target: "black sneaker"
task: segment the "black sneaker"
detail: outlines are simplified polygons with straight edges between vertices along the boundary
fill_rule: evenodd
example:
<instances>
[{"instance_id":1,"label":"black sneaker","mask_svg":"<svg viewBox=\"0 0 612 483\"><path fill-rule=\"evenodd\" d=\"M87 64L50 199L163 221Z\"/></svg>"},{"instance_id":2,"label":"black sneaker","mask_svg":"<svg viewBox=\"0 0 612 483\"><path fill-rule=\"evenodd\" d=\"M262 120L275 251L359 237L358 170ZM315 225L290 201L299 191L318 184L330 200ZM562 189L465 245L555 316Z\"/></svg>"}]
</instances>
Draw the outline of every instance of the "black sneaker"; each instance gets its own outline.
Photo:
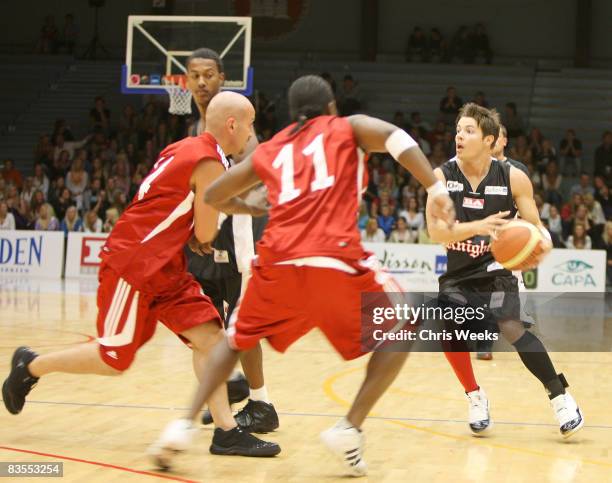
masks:
<instances>
[{"instance_id":1,"label":"black sneaker","mask_svg":"<svg viewBox=\"0 0 612 483\"><path fill-rule=\"evenodd\" d=\"M237 426L229 431L225 431L220 428L215 429L214 434L210 448L210 453L217 455L233 455L255 457L271 457L280 453L281 449L278 444L261 440Z\"/></svg>"},{"instance_id":2,"label":"black sneaker","mask_svg":"<svg viewBox=\"0 0 612 483\"><path fill-rule=\"evenodd\" d=\"M273 405L262 401L257 401L249 399L248 403L235 415L236 422L246 431L254 433L267 433L276 430L279 426L279 421L278 416Z\"/></svg>"},{"instance_id":3,"label":"black sneaker","mask_svg":"<svg viewBox=\"0 0 612 483\"><path fill-rule=\"evenodd\" d=\"M227 380L226 384L227 386L229 403L232 404L239 403L248 397L250 392L248 383L245 377L242 373L238 373L235 377ZM209 410L204 410L202 417L202 425L208 425L213 423L213 419Z\"/></svg>"},{"instance_id":4,"label":"black sneaker","mask_svg":"<svg viewBox=\"0 0 612 483\"><path fill-rule=\"evenodd\" d=\"M25 398L29 393L38 380L30 374L27 368L28 364L39 355L27 347L19 347L14 353L11 364L11 371L2 386L2 394L4 405L11 414L17 414L21 412L25 403Z\"/></svg>"}]
</instances>

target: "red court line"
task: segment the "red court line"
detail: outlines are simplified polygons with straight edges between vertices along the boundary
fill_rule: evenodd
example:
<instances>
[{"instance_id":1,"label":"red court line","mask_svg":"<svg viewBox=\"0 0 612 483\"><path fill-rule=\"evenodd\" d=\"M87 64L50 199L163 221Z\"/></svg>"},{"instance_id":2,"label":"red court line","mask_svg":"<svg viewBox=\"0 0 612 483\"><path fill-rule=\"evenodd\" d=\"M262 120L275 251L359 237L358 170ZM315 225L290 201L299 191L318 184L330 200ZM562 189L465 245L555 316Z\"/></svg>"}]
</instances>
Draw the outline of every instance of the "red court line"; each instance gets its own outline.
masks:
<instances>
[{"instance_id":1,"label":"red court line","mask_svg":"<svg viewBox=\"0 0 612 483\"><path fill-rule=\"evenodd\" d=\"M99 466L123 471L143 475L187 483L198 483L198 480L191 480L175 476L165 475L157 473L137 470L125 467L99 462L64 456L60 455L40 452L9 447L4 446L0 446L0 450L4 450L54 458Z\"/></svg>"}]
</instances>

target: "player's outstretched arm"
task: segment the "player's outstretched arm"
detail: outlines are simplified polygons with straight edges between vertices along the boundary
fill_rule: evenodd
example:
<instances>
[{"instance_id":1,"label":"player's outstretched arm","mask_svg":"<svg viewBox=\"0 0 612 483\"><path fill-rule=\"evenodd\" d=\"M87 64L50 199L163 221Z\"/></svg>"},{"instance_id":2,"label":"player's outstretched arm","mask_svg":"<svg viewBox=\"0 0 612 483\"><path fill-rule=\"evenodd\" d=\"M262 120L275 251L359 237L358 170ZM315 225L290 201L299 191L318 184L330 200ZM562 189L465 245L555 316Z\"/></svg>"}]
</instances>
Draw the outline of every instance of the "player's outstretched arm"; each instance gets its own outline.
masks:
<instances>
[{"instance_id":1,"label":"player's outstretched arm","mask_svg":"<svg viewBox=\"0 0 612 483\"><path fill-rule=\"evenodd\" d=\"M438 243L445 244L462 241L477 235L487 235L495 237L495 230L507 222L504 218L511 213L508 211L501 212L490 216L484 219L471 222L463 222L450 225L442 222L433 215L432 201L428 198L426 208L427 228L431 240ZM437 167L433 173L439 181L446 184L446 180L442 171Z\"/></svg>"},{"instance_id":2,"label":"player's outstretched arm","mask_svg":"<svg viewBox=\"0 0 612 483\"><path fill-rule=\"evenodd\" d=\"M253 167L252 156L248 156L245 160L236 165L226 172L206 189L204 201L213 207L228 214L249 214L253 216L263 216L266 212L261 203L251 204L244 201L239 196L261 182Z\"/></svg>"},{"instance_id":3,"label":"player's outstretched arm","mask_svg":"<svg viewBox=\"0 0 612 483\"><path fill-rule=\"evenodd\" d=\"M455 216L453 204L448 195L445 185L436 178L426 157L412 137L403 130L392 124L382 120L364 115L355 115L348 118L359 146L367 152L388 152L404 167L411 172L426 189L431 200L431 216L450 226L454 221Z\"/></svg>"}]
</instances>

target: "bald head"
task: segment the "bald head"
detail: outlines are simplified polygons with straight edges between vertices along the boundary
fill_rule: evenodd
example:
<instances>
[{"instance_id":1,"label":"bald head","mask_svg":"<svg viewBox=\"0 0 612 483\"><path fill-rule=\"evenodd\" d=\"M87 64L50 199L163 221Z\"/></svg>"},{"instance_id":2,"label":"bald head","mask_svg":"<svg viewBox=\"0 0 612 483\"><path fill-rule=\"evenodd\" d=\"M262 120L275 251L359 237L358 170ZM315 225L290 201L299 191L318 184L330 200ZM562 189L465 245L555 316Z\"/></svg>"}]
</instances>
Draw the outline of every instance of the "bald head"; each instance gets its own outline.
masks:
<instances>
[{"instance_id":1,"label":"bald head","mask_svg":"<svg viewBox=\"0 0 612 483\"><path fill-rule=\"evenodd\" d=\"M227 156L241 154L250 137L255 116L255 111L250 101L244 95L229 91L224 91L214 96L208 106L206 113L206 131L213 135Z\"/></svg>"}]
</instances>

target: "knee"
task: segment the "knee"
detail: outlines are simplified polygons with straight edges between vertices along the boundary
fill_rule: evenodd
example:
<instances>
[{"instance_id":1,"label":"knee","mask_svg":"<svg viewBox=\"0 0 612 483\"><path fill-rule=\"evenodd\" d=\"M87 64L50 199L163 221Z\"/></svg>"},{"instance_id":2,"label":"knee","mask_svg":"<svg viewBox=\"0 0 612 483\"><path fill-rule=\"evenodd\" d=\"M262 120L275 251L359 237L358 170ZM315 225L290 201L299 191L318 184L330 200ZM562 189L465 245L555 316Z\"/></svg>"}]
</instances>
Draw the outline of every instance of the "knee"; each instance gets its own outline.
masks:
<instances>
[{"instance_id":1,"label":"knee","mask_svg":"<svg viewBox=\"0 0 612 483\"><path fill-rule=\"evenodd\" d=\"M212 346L223 340L225 332L221 327L213 323L206 323L188 330L181 334L185 338L189 341L193 349L200 352L208 352Z\"/></svg>"},{"instance_id":2,"label":"knee","mask_svg":"<svg viewBox=\"0 0 612 483\"><path fill-rule=\"evenodd\" d=\"M504 337L509 343L513 344L521 338L525 332L525 329L522 323L519 321L509 320L511 321L507 321L499 322L498 324L501 332Z\"/></svg>"}]
</instances>

